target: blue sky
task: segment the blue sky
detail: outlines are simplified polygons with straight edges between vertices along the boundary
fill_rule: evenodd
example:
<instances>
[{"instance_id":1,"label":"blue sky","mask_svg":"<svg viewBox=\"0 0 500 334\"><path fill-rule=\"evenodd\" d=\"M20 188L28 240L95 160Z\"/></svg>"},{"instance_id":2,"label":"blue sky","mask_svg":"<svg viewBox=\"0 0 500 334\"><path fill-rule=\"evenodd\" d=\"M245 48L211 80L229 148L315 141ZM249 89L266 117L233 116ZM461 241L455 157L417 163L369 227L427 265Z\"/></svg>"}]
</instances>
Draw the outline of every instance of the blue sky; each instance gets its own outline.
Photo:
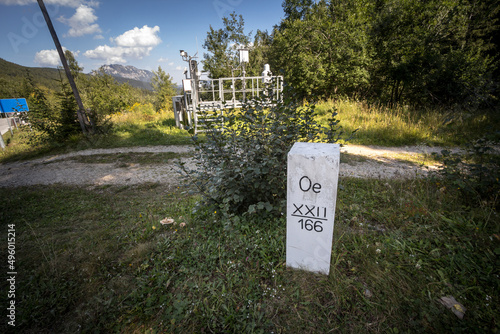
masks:
<instances>
[{"instance_id":1,"label":"blue sky","mask_svg":"<svg viewBox=\"0 0 500 334\"><path fill-rule=\"evenodd\" d=\"M271 31L273 26L280 23L283 13L281 0L155 0L44 0L62 46L70 50L77 56L77 60L87 73L98 68L104 64L118 63L124 65L132 65L142 69L155 70L160 66L178 82L183 78L182 72L186 64L179 55L179 50L184 49L192 56L198 51L200 61L205 51L202 46L210 25L217 29L222 27L222 16L228 16L232 12L243 15L246 33L255 32L259 29ZM0 0L0 58L25 66L36 67L54 67L60 64L54 45L36 0Z\"/></svg>"}]
</instances>

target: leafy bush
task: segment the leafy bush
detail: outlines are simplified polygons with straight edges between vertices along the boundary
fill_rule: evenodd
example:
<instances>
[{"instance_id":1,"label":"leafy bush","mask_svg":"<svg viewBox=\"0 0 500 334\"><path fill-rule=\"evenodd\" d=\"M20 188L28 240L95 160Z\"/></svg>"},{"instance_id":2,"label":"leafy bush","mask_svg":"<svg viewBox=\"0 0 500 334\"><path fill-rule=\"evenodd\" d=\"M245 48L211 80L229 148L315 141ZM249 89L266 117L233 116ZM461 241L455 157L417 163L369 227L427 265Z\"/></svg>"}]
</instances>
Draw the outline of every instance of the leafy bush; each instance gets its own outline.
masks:
<instances>
[{"instance_id":1,"label":"leafy bush","mask_svg":"<svg viewBox=\"0 0 500 334\"><path fill-rule=\"evenodd\" d=\"M445 150L438 157L442 159L444 164L439 173L448 183L448 185L454 188L460 192L466 201L470 203L479 203L482 201L493 201L493 206L498 206L498 195L500 192L500 157L495 151L495 147L499 145L499 133L497 133L481 138L470 143L467 147L466 155L462 155Z\"/></svg>"},{"instance_id":2,"label":"leafy bush","mask_svg":"<svg viewBox=\"0 0 500 334\"><path fill-rule=\"evenodd\" d=\"M315 119L315 105L301 106L291 100L276 103L272 105L263 100L256 100L239 110L231 109L223 113L205 113L199 119L199 123L205 120L206 130L204 136L194 135L192 138L196 147L197 169L190 169L183 165L181 167L188 177L189 182L204 196L203 205L208 205L228 218L247 213L251 214L259 211L262 217L279 215L283 212L286 195L286 178L287 154L295 142L336 142L343 133L335 118L337 113L331 110L328 126L323 128Z\"/></svg>"},{"instance_id":3,"label":"leafy bush","mask_svg":"<svg viewBox=\"0 0 500 334\"><path fill-rule=\"evenodd\" d=\"M20 114L25 123L30 125L31 132L29 132L29 139L30 143L35 145L43 143L57 143L65 140L72 136L81 132L76 113L77 105L72 92L68 84L61 79L59 82L61 86L61 91L56 94L56 101L51 103L43 90L36 86L31 77L28 74L26 85L26 96L28 96L28 103L30 107L30 112Z\"/></svg>"}]
</instances>

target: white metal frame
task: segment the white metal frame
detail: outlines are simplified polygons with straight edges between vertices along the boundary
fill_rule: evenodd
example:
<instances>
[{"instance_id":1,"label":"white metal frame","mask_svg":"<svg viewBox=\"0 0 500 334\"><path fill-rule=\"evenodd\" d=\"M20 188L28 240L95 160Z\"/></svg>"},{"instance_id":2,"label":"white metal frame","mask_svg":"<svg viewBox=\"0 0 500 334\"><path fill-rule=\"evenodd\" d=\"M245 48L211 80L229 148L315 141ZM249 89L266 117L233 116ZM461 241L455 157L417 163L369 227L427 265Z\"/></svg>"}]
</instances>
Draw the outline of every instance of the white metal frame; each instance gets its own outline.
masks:
<instances>
[{"instance_id":1,"label":"white metal frame","mask_svg":"<svg viewBox=\"0 0 500 334\"><path fill-rule=\"evenodd\" d=\"M257 77L239 77L199 80L199 86L195 87L195 79L187 79L183 81L190 81L192 89L191 91L185 91L185 95L173 97L173 104L176 123L176 127L183 128L187 127L195 129L195 133L199 132L203 132L203 127L198 121L199 111L215 111L220 110L222 116L224 109L241 108L245 103L249 103L256 98L264 98L271 94L273 100L278 100L282 99L283 84L283 76L259 76ZM195 101L193 101L193 96L196 96ZM192 91L197 91L194 95Z\"/></svg>"}]
</instances>

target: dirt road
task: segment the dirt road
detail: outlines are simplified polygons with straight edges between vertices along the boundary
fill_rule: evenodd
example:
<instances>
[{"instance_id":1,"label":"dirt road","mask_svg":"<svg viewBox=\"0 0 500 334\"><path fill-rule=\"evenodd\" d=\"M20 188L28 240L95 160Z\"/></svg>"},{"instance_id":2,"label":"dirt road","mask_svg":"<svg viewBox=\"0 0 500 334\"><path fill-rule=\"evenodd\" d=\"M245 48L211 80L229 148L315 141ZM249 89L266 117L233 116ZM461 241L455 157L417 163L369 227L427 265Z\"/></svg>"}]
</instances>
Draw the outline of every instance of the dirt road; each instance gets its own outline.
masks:
<instances>
[{"instance_id":1,"label":"dirt road","mask_svg":"<svg viewBox=\"0 0 500 334\"><path fill-rule=\"evenodd\" d=\"M58 184L81 185L131 185L150 182L155 182L174 185L179 183L181 176L178 172L173 160L166 164L110 163L86 163L78 162L72 159L79 156L112 155L123 153L189 153L193 149L188 146L155 146L151 147L142 147L107 149L92 149L59 155L50 156L34 160L0 164L0 187L15 187L20 186ZM417 146L393 148L369 146L348 145L342 148L340 171L341 176L388 179L393 178L412 178L424 175L437 166L426 161L425 156L434 152L440 152L441 148L432 148L424 146ZM185 162L192 163L191 158L182 158Z\"/></svg>"}]
</instances>

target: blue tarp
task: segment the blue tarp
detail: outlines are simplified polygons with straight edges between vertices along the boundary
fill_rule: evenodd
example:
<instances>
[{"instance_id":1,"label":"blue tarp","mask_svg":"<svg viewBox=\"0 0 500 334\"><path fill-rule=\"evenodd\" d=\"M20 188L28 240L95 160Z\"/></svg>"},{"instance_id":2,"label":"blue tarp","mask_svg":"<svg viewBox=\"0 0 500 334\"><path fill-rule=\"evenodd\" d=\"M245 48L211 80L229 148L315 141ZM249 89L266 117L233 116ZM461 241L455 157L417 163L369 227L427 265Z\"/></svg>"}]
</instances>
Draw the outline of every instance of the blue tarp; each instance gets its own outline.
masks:
<instances>
[{"instance_id":1,"label":"blue tarp","mask_svg":"<svg viewBox=\"0 0 500 334\"><path fill-rule=\"evenodd\" d=\"M0 112L3 113L27 112L29 109L25 98L19 98L15 99L0 99Z\"/></svg>"}]
</instances>

